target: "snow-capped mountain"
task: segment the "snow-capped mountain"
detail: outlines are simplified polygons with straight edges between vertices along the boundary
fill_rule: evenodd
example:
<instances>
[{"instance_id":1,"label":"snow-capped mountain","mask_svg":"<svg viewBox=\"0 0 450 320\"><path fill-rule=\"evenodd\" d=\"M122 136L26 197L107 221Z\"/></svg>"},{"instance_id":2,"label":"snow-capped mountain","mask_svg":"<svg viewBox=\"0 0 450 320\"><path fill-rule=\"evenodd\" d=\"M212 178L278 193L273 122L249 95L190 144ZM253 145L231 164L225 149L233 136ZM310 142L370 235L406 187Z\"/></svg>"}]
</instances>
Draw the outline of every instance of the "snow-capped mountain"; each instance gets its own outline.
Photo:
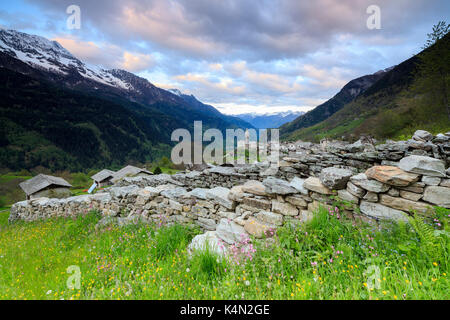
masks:
<instances>
[{"instance_id":1,"label":"snow-capped mountain","mask_svg":"<svg viewBox=\"0 0 450 320\"><path fill-rule=\"evenodd\" d=\"M8 54L26 63L32 67L41 69L45 71L67 75L72 71L75 70L82 76L88 79L107 85L124 89L131 89L131 85L125 82L112 74L111 70L107 70L96 66L89 66L75 57L57 42L49 40L43 37L31 35L13 30L6 30L4 29L0 31L0 51Z\"/></svg>"},{"instance_id":2,"label":"snow-capped mountain","mask_svg":"<svg viewBox=\"0 0 450 320\"><path fill-rule=\"evenodd\" d=\"M245 127L252 127L248 123L230 116L224 115L212 106L205 105L192 96L183 95L179 90L168 91L157 87L147 80L127 71L118 69L105 69L101 67L89 65L78 59L58 43L36 35L31 35L13 30L0 29L0 67L15 71L41 80L50 81L56 85L116 101L123 98L130 102L140 104L147 108L156 109L172 118L176 118L179 122L188 127L196 120L201 120L213 127L222 128Z\"/></svg>"},{"instance_id":3,"label":"snow-capped mountain","mask_svg":"<svg viewBox=\"0 0 450 320\"><path fill-rule=\"evenodd\" d=\"M288 111L284 112L279 112L262 114L248 113L244 114L240 114L234 115L237 117L249 123L255 127L261 129L273 128L277 128L284 124L289 122L304 114L304 112L300 111Z\"/></svg>"}]
</instances>

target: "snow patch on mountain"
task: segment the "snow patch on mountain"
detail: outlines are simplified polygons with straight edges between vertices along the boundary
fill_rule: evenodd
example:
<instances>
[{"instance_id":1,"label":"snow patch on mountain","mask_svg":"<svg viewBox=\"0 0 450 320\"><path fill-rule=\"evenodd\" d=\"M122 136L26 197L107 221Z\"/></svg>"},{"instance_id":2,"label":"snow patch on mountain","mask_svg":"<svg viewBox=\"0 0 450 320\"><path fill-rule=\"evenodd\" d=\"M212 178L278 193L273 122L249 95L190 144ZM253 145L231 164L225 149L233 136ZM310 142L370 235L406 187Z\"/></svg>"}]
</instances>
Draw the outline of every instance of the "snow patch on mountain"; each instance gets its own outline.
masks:
<instances>
[{"instance_id":1,"label":"snow patch on mountain","mask_svg":"<svg viewBox=\"0 0 450 320\"><path fill-rule=\"evenodd\" d=\"M107 85L127 90L133 89L130 84L111 74L111 71L98 67L85 64L75 57L57 42L49 40L43 37L35 35L31 35L13 30L0 29L0 51L8 54L35 68L42 69L46 71L67 75L71 72L76 71L82 76L88 79Z\"/></svg>"}]
</instances>

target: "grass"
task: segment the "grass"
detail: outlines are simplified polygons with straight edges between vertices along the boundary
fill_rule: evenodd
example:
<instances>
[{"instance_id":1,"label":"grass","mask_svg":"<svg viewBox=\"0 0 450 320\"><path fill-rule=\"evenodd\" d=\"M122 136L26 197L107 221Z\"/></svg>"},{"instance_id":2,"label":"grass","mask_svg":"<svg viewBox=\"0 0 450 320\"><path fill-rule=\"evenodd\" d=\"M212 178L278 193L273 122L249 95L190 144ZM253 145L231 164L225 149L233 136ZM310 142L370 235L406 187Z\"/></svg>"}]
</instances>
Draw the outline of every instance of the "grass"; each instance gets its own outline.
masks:
<instances>
[{"instance_id":1,"label":"grass","mask_svg":"<svg viewBox=\"0 0 450 320\"><path fill-rule=\"evenodd\" d=\"M245 255L233 255L228 259L221 259L210 251L188 254L187 246L199 230L193 227L177 225L159 227L146 224L119 227L112 225L96 228L99 217L95 212L73 219L62 218L26 223L6 224L7 214L0 212L0 299L392 299L449 299L449 293L449 210L439 208L429 225L411 224L386 224L382 231L370 225L362 224L355 226L351 221L321 208L308 224L289 224L279 229L271 241L254 241L255 251ZM81 274L80 289L69 289L67 283L76 272L78 267Z\"/></svg>"}]
</instances>

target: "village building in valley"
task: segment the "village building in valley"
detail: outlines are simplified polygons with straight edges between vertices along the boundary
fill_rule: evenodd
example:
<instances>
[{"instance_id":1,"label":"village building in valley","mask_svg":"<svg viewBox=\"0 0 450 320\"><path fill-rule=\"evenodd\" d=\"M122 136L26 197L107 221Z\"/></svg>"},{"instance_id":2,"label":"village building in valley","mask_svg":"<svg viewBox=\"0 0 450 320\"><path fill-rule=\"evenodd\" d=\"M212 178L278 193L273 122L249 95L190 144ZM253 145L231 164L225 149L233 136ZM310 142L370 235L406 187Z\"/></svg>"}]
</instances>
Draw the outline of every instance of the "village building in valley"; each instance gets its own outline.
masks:
<instances>
[{"instance_id":1,"label":"village building in valley","mask_svg":"<svg viewBox=\"0 0 450 320\"><path fill-rule=\"evenodd\" d=\"M116 173L116 172L106 169L104 169L91 177L91 178L94 182L98 188L110 185L112 185L112 179Z\"/></svg>"},{"instance_id":2,"label":"village building in valley","mask_svg":"<svg viewBox=\"0 0 450 320\"><path fill-rule=\"evenodd\" d=\"M140 168L133 166L129 165L116 172L111 180L114 184L115 183L122 179L126 177L145 176L149 176L154 174L144 168Z\"/></svg>"},{"instance_id":3,"label":"village building in valley","mask_svg":"<svg viewBox=\"0 0 450 320\"><path fill-rule=\"evenodd\" d=\"M64 198L72 196L70 189L72 185L62 178L41 174L39 174L31 179L23 182L19 184L19 185L26 194L28 200L45 197L50 198Z\"/></svg>"}]
</instances>

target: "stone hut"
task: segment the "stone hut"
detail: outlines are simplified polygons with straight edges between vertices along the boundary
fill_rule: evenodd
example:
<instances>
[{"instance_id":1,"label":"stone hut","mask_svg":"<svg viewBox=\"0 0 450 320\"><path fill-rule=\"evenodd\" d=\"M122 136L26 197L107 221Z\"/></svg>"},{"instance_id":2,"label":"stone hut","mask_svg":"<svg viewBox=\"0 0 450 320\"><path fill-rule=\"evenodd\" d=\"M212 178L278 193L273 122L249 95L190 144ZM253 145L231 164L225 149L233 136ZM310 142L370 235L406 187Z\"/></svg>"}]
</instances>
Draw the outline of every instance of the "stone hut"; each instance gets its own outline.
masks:
<instances>
[{"instance_id":1,"label":"stone hut","mask_svg":"<svg viewBox=\"0 0 450 320\"><path fill-rule=\"evenodd\" d=\"M27 200L45 197L50 198L63 198L70 197L71 193L70 188L73 186L62 178L41 174L39 174L31 179L21 183L19 185L26 194Z\"/></svg>"},{"instance_id":2,"label":"stone hut","mask_svg":"<svg viewBox=\"0 0 450 320\"><path fill-rule=\"evenodd\" d=\"M144 168L140 168L133 166L129 165L116 172L111 180L114 184L115 183L122 179L126 177L147 176L153 175L154 174Z\"/></svg>"},{"instance_id":3,"label":"stone hut","mask_svg":"<svg viewBox=\"0 0 450 320\"><path fill-rule=\"evenodd\" d=\"M105 186L112 185L112 179L116 173L116 172L106 169L104 169L91 177L95 183L96 183L98 188Z\"/></svg>"}]
</instances>

